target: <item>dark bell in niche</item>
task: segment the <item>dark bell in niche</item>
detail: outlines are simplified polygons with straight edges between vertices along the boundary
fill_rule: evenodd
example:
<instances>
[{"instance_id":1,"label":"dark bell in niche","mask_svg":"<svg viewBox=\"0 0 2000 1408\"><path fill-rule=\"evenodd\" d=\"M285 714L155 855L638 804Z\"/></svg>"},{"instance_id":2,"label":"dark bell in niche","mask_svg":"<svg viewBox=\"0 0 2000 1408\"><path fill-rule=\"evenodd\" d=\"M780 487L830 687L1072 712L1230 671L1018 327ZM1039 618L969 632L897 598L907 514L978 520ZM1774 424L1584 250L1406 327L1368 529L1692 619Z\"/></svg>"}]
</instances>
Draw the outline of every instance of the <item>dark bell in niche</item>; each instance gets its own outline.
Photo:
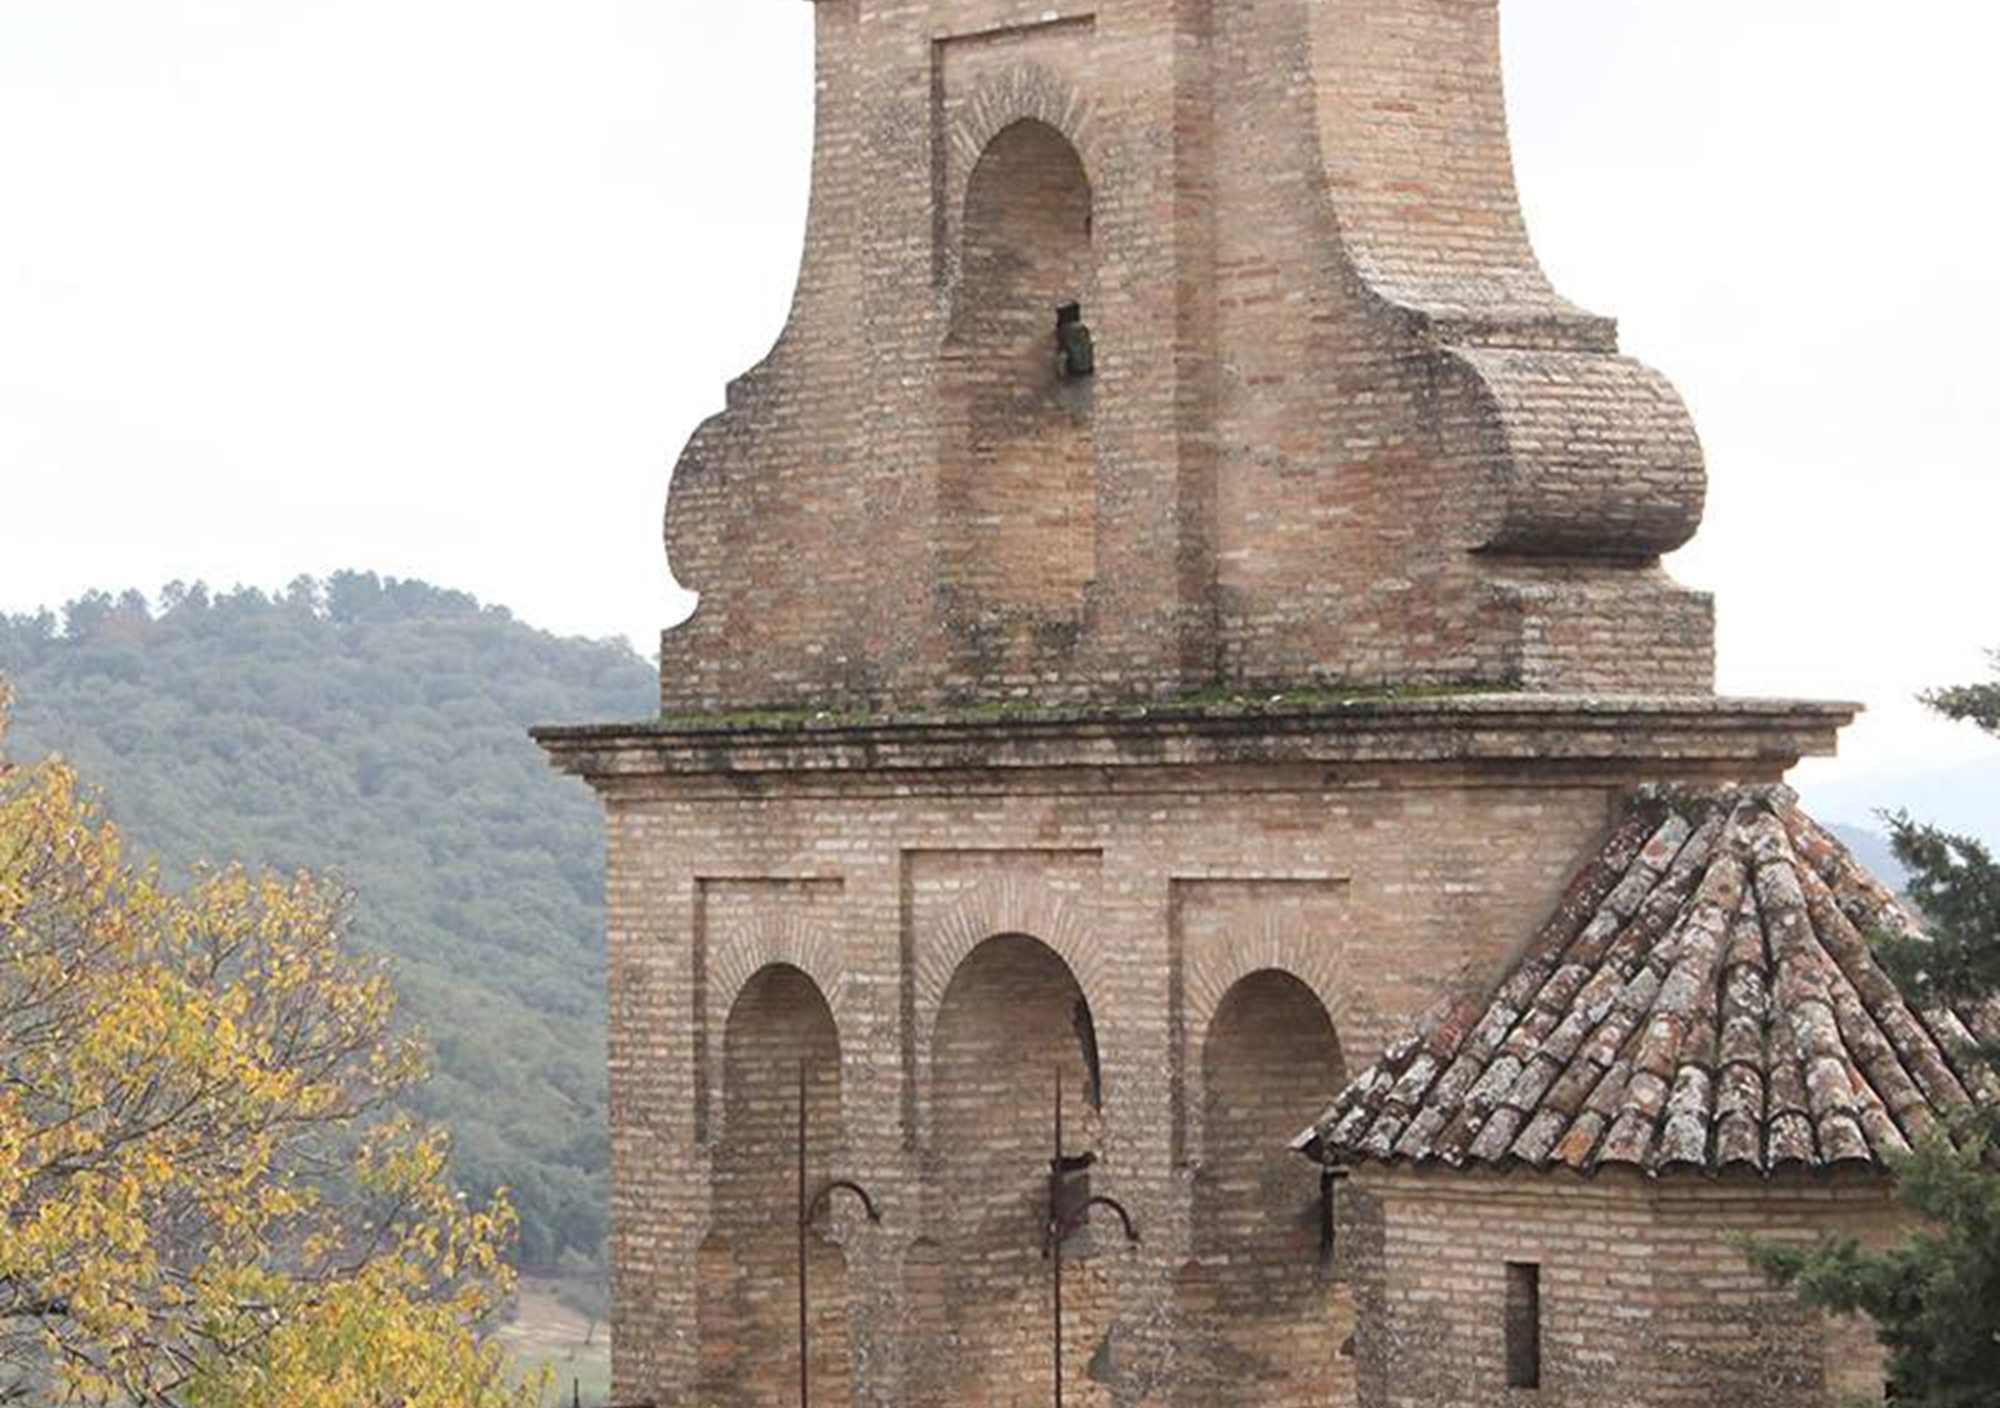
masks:
<instances>
[{"instance_id":1,"label":"dark bell in niche","mask_svg":"<svg viewBox=\"0 0 2000 1408\"><path fill-rule=\"evenodd\" d=\"M1094 373L1094 344L1090 328L1083 322L1080 302L1072 301L1058 306L1056 333L1060 371L1063 379L1076 380L1091 377Z\"/></svg>"}]
</instances>

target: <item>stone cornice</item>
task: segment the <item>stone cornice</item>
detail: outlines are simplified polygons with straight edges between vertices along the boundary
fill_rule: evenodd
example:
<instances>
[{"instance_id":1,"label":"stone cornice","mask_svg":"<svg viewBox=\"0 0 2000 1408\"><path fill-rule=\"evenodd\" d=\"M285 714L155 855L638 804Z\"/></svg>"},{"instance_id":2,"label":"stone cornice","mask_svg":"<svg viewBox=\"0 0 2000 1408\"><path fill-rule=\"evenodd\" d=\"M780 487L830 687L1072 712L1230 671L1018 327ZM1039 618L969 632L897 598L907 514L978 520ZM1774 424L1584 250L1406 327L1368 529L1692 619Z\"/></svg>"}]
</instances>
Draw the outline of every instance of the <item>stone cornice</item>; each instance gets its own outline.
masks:
<instances>
[{"instance_id":1,"label":"stone cornice","mask_svg":"<svg viewBox=\"0 0 2000 1408\"><path fill-rule=\"evenodd\" d=\"M1003 769L1098 769L1291 764L1596 764L1622 771L1652 763L1670 772L1722 768L1775 778L1803 757L1831 755L1839 732L1861 709L1850 703L1712 697L1598 697L1464 694L1438 697L1339 699L1061 709L1013 713L871 717L793 714L668 717L638 723L541 727L532 734L560 768L600 785L638 778L850 773L927 773Z\"/></svg>"}]
</instances>

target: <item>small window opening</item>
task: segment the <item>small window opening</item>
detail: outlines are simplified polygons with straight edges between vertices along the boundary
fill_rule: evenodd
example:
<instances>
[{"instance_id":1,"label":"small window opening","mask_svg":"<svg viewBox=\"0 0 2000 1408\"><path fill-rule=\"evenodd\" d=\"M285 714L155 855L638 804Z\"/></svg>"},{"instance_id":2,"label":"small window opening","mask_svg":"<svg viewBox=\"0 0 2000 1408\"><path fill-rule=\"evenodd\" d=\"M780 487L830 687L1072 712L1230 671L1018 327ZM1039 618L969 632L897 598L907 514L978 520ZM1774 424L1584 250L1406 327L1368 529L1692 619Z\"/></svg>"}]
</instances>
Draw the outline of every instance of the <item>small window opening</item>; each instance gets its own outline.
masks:
<instances>
[{"instance_id":1,"label":"small window opening","mask_svg":"<svg viewBox=\"0 0 2000 1408\"><path fill-rule=\"evenodd\" d=\"M1338 1206L1339 1187L1347 1180L1348 1172L1344 1167L1324 1167L1321 1174L1318 1213L1318 1246L1320 1267L1324 1272L1334 1266L1337 1238Z\"/></svg>"},{"instance_id":2,"label":"small window opening","mask_svg":"<svg viewBox=\"0 0 2000 1408\"><path fill-rule=\"evenodd\" d=\"M1537 1263L1509 1263L1506 1267L1506 1299L1505 1314L1507 1387L1517 1389L1539 1389L1541 1385L1541 1316L1540 1267Z\"/></svg>"}]
</instances>

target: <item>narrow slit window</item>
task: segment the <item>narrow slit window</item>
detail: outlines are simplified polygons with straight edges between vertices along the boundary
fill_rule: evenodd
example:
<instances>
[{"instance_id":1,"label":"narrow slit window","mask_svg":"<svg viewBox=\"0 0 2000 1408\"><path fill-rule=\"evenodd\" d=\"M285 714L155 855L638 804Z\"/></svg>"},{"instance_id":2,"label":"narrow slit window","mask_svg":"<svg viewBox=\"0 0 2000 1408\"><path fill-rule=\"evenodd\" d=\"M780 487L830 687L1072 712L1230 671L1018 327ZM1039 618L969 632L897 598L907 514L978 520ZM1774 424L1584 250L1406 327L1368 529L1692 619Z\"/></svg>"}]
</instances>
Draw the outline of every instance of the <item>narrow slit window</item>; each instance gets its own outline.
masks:
<instances>
[{"instance_id":1,"label":"narrow slit window","mask_svg":"<svg viewBox=\"0 0 2000 1408\"><path fill-rule=\"evenodd\" d=\"M1541 1385L1541 1310L1540 1267L1537 1263L1509 1263L1506 1267L1506 1298L1505 1315L1507 1384L1513 1389L1539 1389Z\"/></svg>"}]
</instances>

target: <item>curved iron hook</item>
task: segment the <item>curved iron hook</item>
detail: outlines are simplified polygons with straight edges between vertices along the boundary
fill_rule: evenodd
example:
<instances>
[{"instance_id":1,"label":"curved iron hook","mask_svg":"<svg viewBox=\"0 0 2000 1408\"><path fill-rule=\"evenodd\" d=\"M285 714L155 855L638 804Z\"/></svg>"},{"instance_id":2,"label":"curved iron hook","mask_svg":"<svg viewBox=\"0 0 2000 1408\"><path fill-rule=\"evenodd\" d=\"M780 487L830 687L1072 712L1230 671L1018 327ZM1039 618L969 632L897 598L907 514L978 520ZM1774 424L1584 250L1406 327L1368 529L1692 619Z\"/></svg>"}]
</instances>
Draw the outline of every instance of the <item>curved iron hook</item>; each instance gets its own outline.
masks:
<instances>
[{"instance_id":1,"label":"curved iron hook","mask_svg":"<svg viewBox=\"0 0 2000 1408\"><path fill-rule=\"evenodd\" d=\"M1141 1239L1131 1216L1121 1203L1111 1197L1099 1195L1088 1199L1073 1209L1069 1214L1059 1221L1055 1229L1055 1241L1059 1243L1065 1240L1079 1228L1091 1208L1095 1206L1107 1207L1119 1216L1129 1243L1138 1244Z\"/></svg>"},{"instance_id":2,"label":"curved iron hook","mask_svg":"<svg viewBox=\"0 0 2000 1408\"><path fill-rule=\"evenodd\" d=\"M835 1192L844 1191L851 1193L860 1200L871 1223L880 1225L882 1217L873 1199L866 1189L852 1180L836 1179L825 1184L808 1204L802 1216L803 1222L809 1226L822 1207L826 1206Z\"/></svg>"}]
</instances>

